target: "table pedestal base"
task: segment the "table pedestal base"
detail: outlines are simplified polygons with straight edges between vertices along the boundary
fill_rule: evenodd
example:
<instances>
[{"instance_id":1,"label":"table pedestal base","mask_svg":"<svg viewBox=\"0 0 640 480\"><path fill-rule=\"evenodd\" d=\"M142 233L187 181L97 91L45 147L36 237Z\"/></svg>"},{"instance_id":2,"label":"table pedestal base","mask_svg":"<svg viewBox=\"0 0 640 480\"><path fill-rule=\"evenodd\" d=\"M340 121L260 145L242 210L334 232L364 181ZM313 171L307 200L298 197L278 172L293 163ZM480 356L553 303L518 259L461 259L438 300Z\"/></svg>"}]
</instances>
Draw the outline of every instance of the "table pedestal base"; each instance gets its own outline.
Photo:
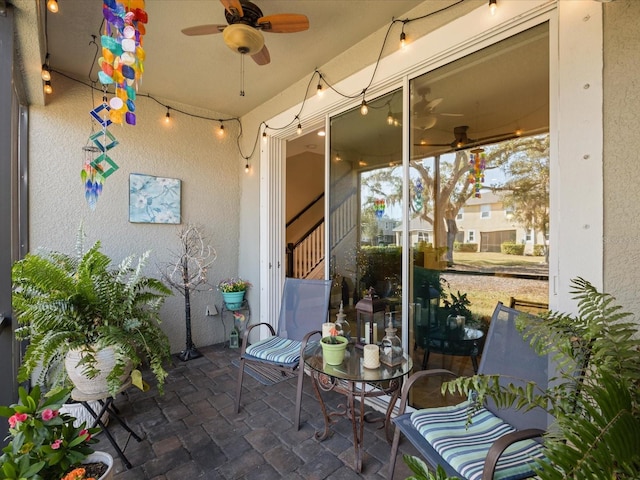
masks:
<instances>
[{"instance_id":1,"label":"table pedestal base","mask_svg":"<svg viewBox=\"0 0 640 480\"><path fill-rule=\"evenodd\" d=\"M367 391L366 386L371 382L343 380L312 370L311 373L314 389L323 414L325 427L323 432L319 431L315 432L315 438L320 441L326 439L330 434L330 427L334 422L334 417L348 417L352 422L355 463L355 471L360 473L362 469L364 428L364 421L380 422L384 424L380 428L384 427L387 440L391 445L392 435L390 417L400 392L401 383L398 379L388 380L388 386L384 387L380 384L375 384L373 389ZM365 398L378 397L384 395L392 395L384 417L370 420L365 413ZM345 395L347 403L338 405L339 410L329 412L320 391L333 391ZM356 409L356 400L360 400L360 407Z\"/></svg>"}]
</instances>

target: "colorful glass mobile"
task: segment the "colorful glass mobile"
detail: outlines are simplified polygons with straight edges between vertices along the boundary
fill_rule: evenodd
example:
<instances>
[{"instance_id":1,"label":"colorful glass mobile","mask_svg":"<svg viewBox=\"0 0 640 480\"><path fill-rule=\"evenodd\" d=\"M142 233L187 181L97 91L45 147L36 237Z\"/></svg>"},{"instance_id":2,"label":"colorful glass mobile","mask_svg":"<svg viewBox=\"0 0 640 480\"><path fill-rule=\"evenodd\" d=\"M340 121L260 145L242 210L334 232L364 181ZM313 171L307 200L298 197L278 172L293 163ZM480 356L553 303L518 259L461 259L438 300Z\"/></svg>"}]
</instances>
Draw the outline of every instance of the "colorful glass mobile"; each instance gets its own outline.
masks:
<instances>
[{"instance_id":1,"label":"colorful glass mobile","mask_svg":"<svg viewBox=\"0 0 640 480\"><path fill-rule=\"evenodd\" d=\"M375 199L374 202L374 208L377 218L381 218L383 216L385 209L386 203L384 199Z\"/></svg>"},{"instance_id":2,"label":"colorful glass mobile","mask_svg":"<svg viewBox=\"0 0 640 480\"><path fill-rule=\"evenodd\" d=\"M90 111L91 117L101 126L101 130L92 134L86 143L94 145L84 147L84 160L81 175L85 191L85 198L90 208L94 211L99 196L102 192L105 179L119 168L107 153L119 143L108 128L112 123L121 124L125 122L130 125L136 125L135 102L137 85L142 75L145 53L142 47L142 39L148 19L143 0L103 0L103 15L105 19L105 29L101 37L102 55L98 60L99 67L98 78L103 86L103 103ZM112 99L107 100L107 90L109 85L114 85L115 90Z\"/></svg>"},{"instance_id":3,"label":"colorful glass mobile","mask_svg":"<svg viewBox=\"0 0 640 480\"><path fill-rule=\"evenodd\" d=\"M486 155L482 149L471 150L469 165L469 181L474 185L475 195L476 198L481 198L481 193L482 185L484 181L484 174L486 163Z\"/></svg>"},{"instance_id":4,"label":"colorful glass mobile","mask_svg":"<svg viewBox=\"0 0 640 480\"><path fill-rule=\"evenodd\" d=\"M109 100L110 112L109 117L112 122L118 124L126 123L132 125L136 125L135 102L137 85L144 71L143 64L145 57L145 52L142 46L143 35L146 31L145 25L148 21L148 16L144 8L144 0L103 0L103 15L105 19L105 29L101 38L102 56L97 60L100 68L98 75L100 82L106 86L113 84L115 88L114 96Z\"/></svg>"},{"instance_id":5,"label":"colorful glass mobile","mask_svg":"<svg viewBox=\"0 0 640 480\"><path fill-rule=\"evenodd\" d=\"M421 179L417 178L415 182L415 202L414 200L415 210L418 212L422 210L423 204L423 195L424 187L422 183Z\"/></svg>"}]
</instances>

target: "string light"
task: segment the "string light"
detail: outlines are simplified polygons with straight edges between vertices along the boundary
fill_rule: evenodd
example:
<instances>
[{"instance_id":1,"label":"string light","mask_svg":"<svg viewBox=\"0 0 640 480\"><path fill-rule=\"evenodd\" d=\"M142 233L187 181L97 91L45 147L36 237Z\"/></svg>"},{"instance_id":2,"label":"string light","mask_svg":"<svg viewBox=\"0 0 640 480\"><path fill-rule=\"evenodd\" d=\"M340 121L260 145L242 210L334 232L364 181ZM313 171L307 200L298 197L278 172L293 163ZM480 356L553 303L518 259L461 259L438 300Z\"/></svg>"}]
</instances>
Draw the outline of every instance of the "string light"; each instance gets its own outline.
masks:
<instances>
[{"instance_id":1,"label":"string light","mask_svg":"<svg viewBox=\"0 0 640 480\"><path fill-rule=\"evenodd\" d=\"M363 116L368 114L368 106L364 97L360 108L360 112Z\"/></svg>"},{"instance_id":2,"label":"string light","mask_svg":"<svg viewBox=\"0 0 640 480\"><path fill-rule=\"evenodd\" d=\"M387 120L387 124L391 126L392 125L394 124L394 118L390 109L388 112Z\"/></svg>"},{"instance_id":3,"label":"string light","mask_svg":"<svg viewBox=\"0 0 640 480\"><path fill-rule=\"evenodd\" d=\"M400 35L400 48L403 49L406 47L406 35L404 31L402 31ZM404 29L404 26L403 27Z\"/></svg>"},{"instance_id":4,"label":"string light","mask_svg":"<svg viewBox=\"0 0 640 480\"><path fill-rule=\"evenodd\" d=\"M47 0L47 9L52 13L56 13L59 11L59 7L57 1L58 0Z\"/></svg>"},{"instance_id":5,"label":"string light","mask_svg":"<svg viewBox=\"0 0 640 480\"><path fill-rule=\"evenodd\" d=\"M300 123L298 123L296 131L297 135L301 135L302 131L302 127Z\"/></svg>"},{"instance_id":6,"label":"string light","mask_svg":"<svg viewBox=\"0 0 640 480\"><path fill-rule=\"evenodd\" d=\"M165 124L169 124L171 122L170 107L167 107L167 111L165 117Z\"/></svg>"},{"instance_id":7,"label":"string light","mask_svg":"<svg viewBox=\"0 0 640 480\"><path fill-rule=\"evenodd\" d=\"M50 69L48 64L49 54L50 53L47 53L45 58L45 62L42 66L41 75L42 80L45 81L50 81L51 79L51 74Z\"/></svg>"},{"instance_id":8,"label":"string light","mask_svg":"<svg viewBox=\"0 0 640 480\"><path fill-rule=\"evenodd\" d=\"M495 14L497 7L497 0L489 0L489 7L491 15L495 15Z\"/></svg>"},{"instance_id":9,"label":"string light","mask_svg":"<svg viewBox=\"0 0 640 480\"><path fill-rule=\"evenodd\" d=\"M53 93L53 89L50 81L45 81L44 88L44 93L47 94L51 94Z\"/></svg>"},{"instance_id":10,"label":"string light","mask_svg":"<svg viewBox=\"0 0 640 480\"><path fill-rule=\"evenodd\" d=\"M267 141L267 135L266 131L267 130L263 131L262 135L263 141L264 142L266 143Z\"/></svg>"},{"instance_id":11,"label":"string light","mask_svg":"<svg viewBox=\"0 0 640 480\"><path fill-rule=\"evenodd\" d=\"M320 81L319 82L317 86L317 95L320 97L322 97L324 93L324 90L322 85Z\"/></svg>"},{"instance_id":12,"label":"string light","mask_svg":"<svg viewBox=\"0 0 640 480\"><path fill-rule=\"evenodd\" d=\"M220 124L218 131L218 135L219 137L223 137L225 134L224 125L221 121Z\"/></svg>"}]
</instances>

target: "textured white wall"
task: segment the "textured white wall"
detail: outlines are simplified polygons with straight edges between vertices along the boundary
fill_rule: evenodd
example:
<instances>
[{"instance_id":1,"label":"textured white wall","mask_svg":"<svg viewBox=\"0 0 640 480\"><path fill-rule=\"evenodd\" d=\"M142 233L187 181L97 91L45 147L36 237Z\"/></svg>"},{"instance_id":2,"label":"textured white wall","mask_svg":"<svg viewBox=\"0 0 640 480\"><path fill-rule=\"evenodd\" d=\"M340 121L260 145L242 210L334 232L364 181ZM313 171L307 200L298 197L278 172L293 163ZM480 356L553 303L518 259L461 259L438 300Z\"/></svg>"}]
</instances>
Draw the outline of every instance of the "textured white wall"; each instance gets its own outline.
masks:
<instances>
[{"instance_id":1,"label":"textured white wall","mask_svg":"<svg viewBox=\"0 0 640 480\"><path fill-rule=\"evenodd\" d=\"M637 220L640 207L640 169L638 165L640 146L640 55L640 3L636 0L619 0L604 5L604 200L604 258L605 290L612 293L626 310L640 312L640 299L637 286L640 282L640 241L640 225Z\"/></svg>"},{"instance_id":2,"label":"textured white wall","mask_svg":"<svg viewBox=\"0 0 640 480\"><path fill-rule=\"evenodd\" d=\"M128 223L128 189L130 172L182 179L182 210L183 222L202 224L210 243L218 253L210 272L213 290L195 294L192 298L192 320L193 338L197 347L224 341L219 316L205 317L205 305L220 305L221 297L215 286L221 278L237 274L238 256L238 224L240 197L239 177L245 165L238 159L235 141L237 126L230 122L225 126L226 136L222 141L213 132L220 124L195 118L172 111L170 128L164 125L166 109L148 98L140 97L136 100L137 123L136 127L113 125L109 128L120 144L108 153L121 168L106 180L104 191L94 212L86 204L80 175L83 159L82 149L93 129L100 129L88 116L94 101L101 102L101 92L91 92L89 87L56 75L53 80L55 90L46 107L34 106L30 108L29 176L30 250L41 247L73 252L78 226L83 222L88 245L101 239L104 251L117 263L126 256L153 250L145 272L151 276L159 276L158 266L171 260L171 252L178 249L177 231L180 226ZM163 328L170 337L173 353L185 347L184 305L183 296L175 295L168 299L162 311ZM175 107L196 114L217 118L225 115L175 105Z\"/></svg>"}]
</instances>

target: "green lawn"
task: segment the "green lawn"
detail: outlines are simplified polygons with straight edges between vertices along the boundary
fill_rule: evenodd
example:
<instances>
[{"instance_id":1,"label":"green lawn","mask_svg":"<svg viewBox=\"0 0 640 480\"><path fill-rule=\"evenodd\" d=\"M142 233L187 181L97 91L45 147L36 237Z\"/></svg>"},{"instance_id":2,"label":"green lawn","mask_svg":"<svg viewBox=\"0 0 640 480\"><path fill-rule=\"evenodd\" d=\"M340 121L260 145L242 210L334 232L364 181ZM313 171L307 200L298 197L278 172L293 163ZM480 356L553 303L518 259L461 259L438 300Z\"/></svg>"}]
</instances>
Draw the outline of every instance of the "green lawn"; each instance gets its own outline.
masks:
<instances>
[{"instance_id":1,"label":"green lawn","mask_svg":"<svg viewBox=\"0 0 640 480\"><path fill-rule=\"evenodd\" d=\"M510 297L537 302L548 303L548 279L524 279L511 276L491 275L468 275L463 272L467 270L513 273L524 273L545 278L548 274L548 266L544 262L544 257L531 256L506 255L501 253L483 252L474 253L462 252L455 252L453 269L461 271L459 273L443 272L441 276L449 282L451 291L455 294L459 291L467 294L468 298L471 302L470 310L478 316L490 316L499 300L508 306Z\"/></svg>"}]
</instances>

